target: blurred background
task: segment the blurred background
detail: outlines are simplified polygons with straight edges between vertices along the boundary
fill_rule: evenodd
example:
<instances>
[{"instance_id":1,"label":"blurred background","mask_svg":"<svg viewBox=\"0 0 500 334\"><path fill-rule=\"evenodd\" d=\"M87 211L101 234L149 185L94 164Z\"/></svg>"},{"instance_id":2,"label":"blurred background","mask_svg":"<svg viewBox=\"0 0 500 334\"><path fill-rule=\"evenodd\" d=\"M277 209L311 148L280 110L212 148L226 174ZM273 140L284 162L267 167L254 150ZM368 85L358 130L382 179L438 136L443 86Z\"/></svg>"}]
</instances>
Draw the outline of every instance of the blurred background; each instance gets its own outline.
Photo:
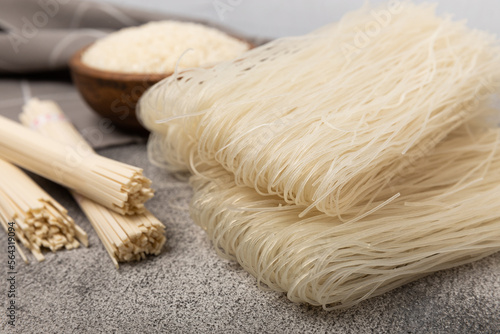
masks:
<instances>
[{"instance_id":1,"label":"blurred background","mask_svg":"<svg viewBox=\"0 0 500 334\"><path fill-rule=\"evenodd\" d=\"M132 7L180 15L205 20L224 25L248 35L256 37L271 38L307 33L323 25L337 20L348 11L356 9L363 5L365 0L225 0L185 0L181 1L147 0L98 0L102 2L107 2ZM500 2L496 0L435 0L439 5L437 10L441 13L453 13L457 19L467 19L471 27L483 29L496 33L500 33L500 21L495 13L500 13ZM384 2L379 0L372 0L371 3L379 3ZM419 3L425 1L413 1Z\"/></svg>"},{"instance_id":2,"label":"blurred background","mask_svg":"<svg viewBox=\"0 0 500 334\"><path fill-rule=\"evenodd\" d=\"M0 5L0 114L15 120L24 102L31 96L53 99L69 111L71 119L81 131L96 124L99 120L82 100L71 82L67 68L69 60L77 51L109 33L127 26L143 24L152 20L176 19L206 23L249 40L254 44L258 45L275 38L305 34L332 22L338 21L343 15L362 6L367 0L176 0L1 0ZM436 0L438 13L453 13L454 19L467 20L470 27L481 29L499 35L500 31L500 2L496 0ZM97 148L132 142L131 135L116 131L111 134L105 134L103 142L93 145ZM385 2L380 0L370 0L374 4ZM401 0L389 0L396 3Z\"/></svg>"},{"instance_id":3,"label":"blurred background","mask_svg":"<svg viewBox=\"0 0 500 334\"><path fill-rule=\"evenodd\" d=\"M157 194L148 206L167 227L168 244L164 253L158 257L135 264L127 264L119 271L115 270L92 228L66 190L40 178L35 179L56 199L61 202L84 230L89 231L90 248L47 255L47 261L41 265L19 266L20 292L19 333L59 333L156 333L162 330L175 333L212 332L234 333L236 328L255 333L328 333L497 333L500 326L499 312L500 253L478 262L434 274L366 302L361 306L338 313L328 313L312 307L290 303L283 294L258 290L253 277L236 264L219 258L202 230L192 223L187 207L192 194L188 184L178 180L148 162L144 136L114 128L111 132L102 130L102 119L83 100L72 82L67 65L70 58L77 50L122 27L175 17L204 22L223 27L259 42L280 37L304 34L338 20L345 14L362 6L365 0L71 0L0 0L0 115L16 121L24 103L32 96L57 102L80 131L100 154L144 168L144 174L152 177ZM500 35L500 0L429 0L438 3L438 13L453 13L454 19L467 19L469 26ZM0 232L0 243L6 245L6 235Z\"/></svg>"}]
</instances>

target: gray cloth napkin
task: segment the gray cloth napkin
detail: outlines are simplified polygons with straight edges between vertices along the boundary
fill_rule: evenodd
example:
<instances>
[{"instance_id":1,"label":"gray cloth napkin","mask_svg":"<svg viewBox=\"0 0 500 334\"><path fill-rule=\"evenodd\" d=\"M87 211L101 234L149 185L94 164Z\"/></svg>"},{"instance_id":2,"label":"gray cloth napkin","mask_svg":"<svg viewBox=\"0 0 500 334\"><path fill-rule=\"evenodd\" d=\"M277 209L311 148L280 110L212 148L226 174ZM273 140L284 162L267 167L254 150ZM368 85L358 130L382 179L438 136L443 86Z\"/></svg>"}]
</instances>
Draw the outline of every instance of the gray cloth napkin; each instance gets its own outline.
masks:
<instances>
[{"instance_id":1,"label":"gray cloth napkin","mask_svg":"<svg viewBox=\"0 0 500 334\"><path fill-rule=\"evenodd\" d=\"M43 99L52 99L59 103L69 118L81 132L91 134L94 139L89 141L94 148L130 143L145 139L134 134L121 132L117 129L101 125L99 117L94 114L81 98L69 79L69 75L58 71L65 71L69 58L78 50L112 31L125 27L143 24L149 21L166 20L194 21L218 28L235 36L241 36L220 26L197 20L189 20L183 17L157 12L148 12L97 2L74 0L1 0L0 9L0 114L16 120L26 99L31 96ZM254 44L261 44L265 41L253 39Z\"/></svg>"},{"instance_id":2,"label":"gray cloth napkin","mask_svg":"<svg viewBox=\"0 0 500 334\"><path fill-rule=\"evenodd\" d=\"M66 68L69 59L74 52L112 31L128 26L137 25L153 20L180 19L174 16L157 13L151 13L114 6L105 3L71 0L2 0L0 12L0 88L0 114L16 121L26 99L32 96L56 101L79 130L94 148L98 148L144 141L144 138L131 133L124 133L117 128L102 124L101 119L87 106L71 83Z\"/></svg>"},{"instance_id":3,"label":"gray cloth napkin","mask_svg":"<svg viewBox=\"0 0 500 334\"><path fill-rule=\"evenodd\" d=\"M0 34L0 73L21 73L59 69L65 67L70 56L84 46L112 31L128 26L139 25L149 21L169 19L186 20L172 15L147 12L114 6L109 4L74 0L2 0L0 15L0 27L4 30Z\"/></svg>"}]
</instances>

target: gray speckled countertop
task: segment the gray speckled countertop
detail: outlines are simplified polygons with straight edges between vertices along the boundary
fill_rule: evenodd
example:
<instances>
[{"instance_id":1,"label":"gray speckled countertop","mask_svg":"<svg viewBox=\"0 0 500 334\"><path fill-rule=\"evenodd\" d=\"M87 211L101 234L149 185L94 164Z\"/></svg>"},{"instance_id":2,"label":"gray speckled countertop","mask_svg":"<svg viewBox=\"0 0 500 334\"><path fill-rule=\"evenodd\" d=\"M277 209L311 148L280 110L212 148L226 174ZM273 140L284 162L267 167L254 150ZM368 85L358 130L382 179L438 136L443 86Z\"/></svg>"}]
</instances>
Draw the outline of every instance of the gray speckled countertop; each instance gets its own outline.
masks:
<instances>
[{"instance_id":1,"label":"gray speckled countertop","mask_svg":"<svg viewBox=\"0 0 500 334\"><path fill-rule=\"evenodd\" d=\"M137 263L122 264L119 270L115 269L93 229L64 189L40 178L36 178L53 196L67 207L79 225L89 233L91 247L46 254L46 262L17 265L17 333L214 333L483 333L500 333L500 252L475 263L436 273L380 296L364 302L356 307L341 312L326 312L320 308L291 303L284 294L259 290L254 279L237 264L218 258L204 232L191 221L187 209L191 193L189 186L148 163L144 145L129 145L100 151L102 155L143 167L157 190L156 195L148 204L149 209L166 225L168 241L162 254ZM2 310L6 308L6 235L1 232L0 237L0 262L0 296ZM5 316L2 316L0 332L6 333Z\"/></svg>"},{"instance_id":2,"label":"gray speckled countertop","mask_svg":"<svg viewBox=\"0 0 500 334\"><path fill-rule=\"evenodd\" d=\"M66 190L40 178L35 179L67 208L76 221L89 235L90 247L47 254L45 262L37 263L30 255L31 265L17 264L16 287L17 321L15 331L6 326L7 280L7 236L0 231L0 333L200 333L500 333L500 253L471 264L433 274L344 311L326 312L320 308L291 303L284 294L259 290L255 279L237 264L218 258L204 232L191 221L187 210L191 192L187 183L176 179L148 163L145 145L133 144L99 151L103 155L142 167L157 191L155 197L146 205L166 226L168 240L162 254L137 263L123 264L116 270L94 231ZM359 7L364 0L343 1L339 0L255 0L251 1L207 0L166 1L160 0L104 0L140 8L209 20L238 30L251 36L273 38L281 36L306 33L326 23L334 21L347 11ZM439 12L455 12L457 18L468 18L471 26L500 33L499 0L439 0ZM73 112L81 103L70 89L63 88L68 94L64 107ZM49 86L40 83L31 86L34 95L46 93ZM220 14L214 5L221 2L231 4L230 10ZM15 98L10 93L3 100L4 104Z\"/></svg>"}]
</instances>

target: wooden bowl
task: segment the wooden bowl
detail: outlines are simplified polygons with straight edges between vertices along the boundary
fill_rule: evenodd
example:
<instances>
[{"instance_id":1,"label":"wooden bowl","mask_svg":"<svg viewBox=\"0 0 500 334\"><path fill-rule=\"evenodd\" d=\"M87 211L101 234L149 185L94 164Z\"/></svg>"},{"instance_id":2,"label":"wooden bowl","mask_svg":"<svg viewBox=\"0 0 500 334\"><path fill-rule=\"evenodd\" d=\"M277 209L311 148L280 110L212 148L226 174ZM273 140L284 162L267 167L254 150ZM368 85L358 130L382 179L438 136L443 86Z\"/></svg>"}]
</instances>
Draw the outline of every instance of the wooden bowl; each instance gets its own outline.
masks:
<instances>
[{"instance_id":1,"label":"wooden bowl","mask_svg":"<svg viewBox=\"0 0 500 334\"><path fill-rule=\"evenodd\" d=\"M82 62L82 54L92 45L89 45L74 54L70 60L69 65L73 82L77 88L80 94L89 106L101 116L110 120L119 127L125 130L129 130L142 133L147 133L138 120L136 116L136 106L139 99L147 89L173 73L157 74L140 74L109 71L97 69L89 66ZM247 44L248 49L253 49L256 45L246 39L224 29L214 26L215 28L225 32L230 36Z\"/></svg>"},{"instance_id":2,"label":"wooden bowl","mask_svg":"<svg viewBox=\"0 0 500 334\"><path fill-rule=\"evenodd\" d=\"M110 120L119 127L125 130L143 132L145 131L137 119L136 114L136 104L146 89L168 76L172 73L162 74L142 74L124 73L102 70L90 67L82 62L82 55L89 46L87 46L73 55L69 63L72 79L80 94L89 106L101 116Z\"/></svg>"}]
</instances>

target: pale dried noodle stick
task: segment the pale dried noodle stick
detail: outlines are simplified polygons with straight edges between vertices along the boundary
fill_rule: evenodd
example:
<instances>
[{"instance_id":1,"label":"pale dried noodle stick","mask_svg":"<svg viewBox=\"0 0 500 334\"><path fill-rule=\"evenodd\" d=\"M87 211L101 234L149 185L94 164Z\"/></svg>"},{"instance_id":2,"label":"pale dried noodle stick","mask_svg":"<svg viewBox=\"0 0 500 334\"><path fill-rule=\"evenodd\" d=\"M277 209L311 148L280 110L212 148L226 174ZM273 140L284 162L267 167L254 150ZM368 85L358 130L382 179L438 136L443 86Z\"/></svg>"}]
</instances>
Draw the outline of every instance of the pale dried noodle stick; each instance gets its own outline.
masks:
<instances>
[{"instance_id":1,"label":"pale dried noodle stick","mask_svg":"<svg viewBox=\"0 0 500 334\"><path fill-rule=\"evenodd\" d=\"M492 129L469 136L466 129L462 128L436 147L434 151L409 169L407 175L395 178L390 187L377 196L384 199L398 192L402 195L376 212L355 222L347 223L314 209L301 219L304 207L288 203L276 196L262 196L249 187L238 187L229 173L220 167L192 177L191 182L195 192L192 202L191 214L195 222L205 229L220 255L236 260L262 284L273 290L286 292L290 301L321 305L326 309L350 307L368 298L379 295L429 273L471 262L500 251L500 207L497 202L500 197L500 129Z\"/></svg>"},{"instance_id":2,"label":"pale dried noodle stick","mask_svg":"<svg viewBox=\"0 0 500 334\"><path fill-rule=\"evenodd\" d=\"M77 191L81 194L121 214L134 214L144 212L145 209L143 203L153 196L153 191L150 187L151 181L142 174L142 169L135 167L100 156L92 152L82 152L69 145L53 140L24 127L17 123L0 116L0 157L33 172L69 188Z\"/></svg>"},{"instance_id":3,"label":"pale dried noodle stick","mask_svg":"<svg viewBox=\"0 0 500 334\"><path fill-rule=\"evenodd\" d=\"M43 261L45 258L41 250L44 247L54 252L62 248L71 249L79 246L78 239L83 245L88 246L87 234L78 226L68 214L67 210L63 207L42 189L21 170L0 158L0 220L3 227L8 232L8 222L15 222L15 231L17 239L21 241L24 246L29 249L38 261ZM27 264L28 260L21 249L16 249Z\"/></svg>"},{"instance_id":4,"label":"pale dried noodle stick","mask_svg":"<svg viewBox=\"0 0 500 334\"><path fill-rule=\"evenodd\" d=\"M435 15L434 7L427 4L416 5L403 1L398 9L386 17L382 28L373 14L388 9L382 5L376 8L367 7L344 16L339 22L307 35L276 40L247 52L233 61L219 63L211 68L188 69L168 78L148 90L140 101L140 117L153 134L148 144L151 161L172 171L202 171L211 166L220 165L234 176L236 184L253 188L262 195L277 195L288 203L304 206L302 216L314 208L347 222L372 210L377 206L358 206L363 202L370 202L403 165L421 156L420 146L429 151L451 131L477 114L479 101L487 100L499 91L500 75L500 50L496 38L480 31L468 29L463 22L454 22L448 17L442 18ZM367 37L362 46L355 43L360 32L365 32ZM378 32L364 30L379 24Z\"/></svg>"},{"instance_id":5,"label":"pale dried noodle stick","mask_svg":"<svg viewBox=\"0 0 500 334\"><path fill-rule=\"evenodd\" d=\"M166 240L164 234L164 225L152 214L147 210L141 214L130 216L124 216L98 204L87 198L72 191L72 194L88 218L104 245L114 264L118 269L118 262L123 262L144 259L146 255L151 254L158 255ZM20 116L22 123L46 136L88 152L93 152L93 150L79 133L65 117L63 112L54 101L43 101L33 98L26 103Z\"/></svg>"}]
</instances>

